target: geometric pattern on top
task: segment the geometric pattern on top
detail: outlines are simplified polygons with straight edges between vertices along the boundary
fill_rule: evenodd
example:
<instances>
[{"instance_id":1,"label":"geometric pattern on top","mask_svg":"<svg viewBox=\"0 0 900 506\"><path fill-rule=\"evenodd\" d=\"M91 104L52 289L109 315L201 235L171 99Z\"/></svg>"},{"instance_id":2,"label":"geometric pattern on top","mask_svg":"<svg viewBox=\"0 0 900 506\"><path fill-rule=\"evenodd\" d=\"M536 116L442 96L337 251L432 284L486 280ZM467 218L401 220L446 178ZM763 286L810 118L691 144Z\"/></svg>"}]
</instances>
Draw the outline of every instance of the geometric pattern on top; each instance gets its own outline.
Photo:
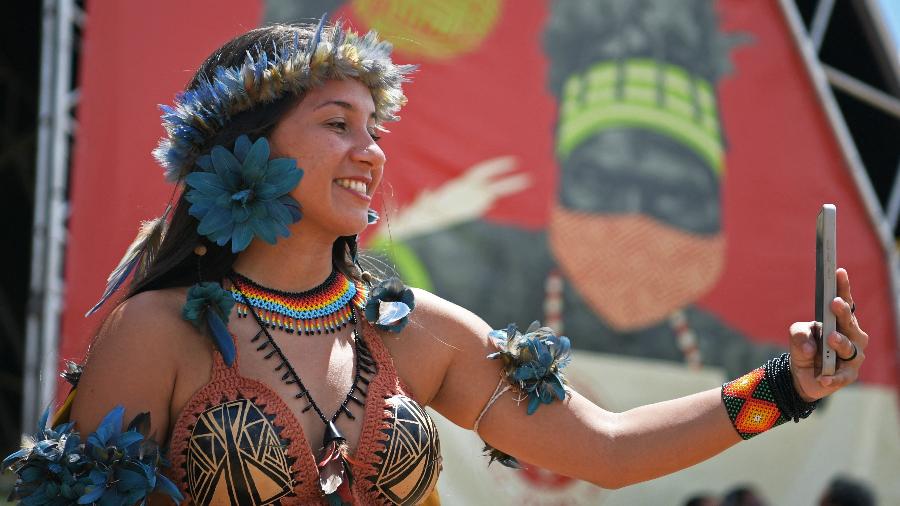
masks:
<instances>
[{"instance_id":1,"label":"geometric pattern on top","mask_svg":"<svg viewBox=\"0 0 900 506\"><path fill-rule=\"evenodd\" d=\"M292 334L296 332L306 335L337 332L350 323L355 323L354 307L358 310L363 310L367 296L367 290L364 284L352 281L336 269L322 284L303 292L285 292L265 287L235 272L233 277L234 285L230 290L235 302L238 317L247 317L249 312L247 304L253 307L264 324L270 328L284 331Z\"/></svg>"},{"instance_id":2,"label":"geometric pattern on top","mask_svg":"<svg viewBox=\"0 0 900 506\"><path fill-rule=\"evenodd\" d=\"M376 453L383 460L379 473L369 479L373 481L375 489L394 504L403 505L417 504L427 497L433 490L442 466L439 437L434 422L420 405L406 396L398 395L386 399L390 413L384 419L390 423L390 427L382 431L387 437L384 450Z\"/></svg>"},{"instance_id":3,"label":"geometric pattern on top","mask_svg":"<svg viewBox=\"0 0 900 506\"><path fill-rule=\"evenodd\" d=\"M294 485L290 468L291 462L285 452L288 442L281 440L278 434L280 430L272 423L275 415L265 415L258 406L248 399L238 399L230 401L224 400L221 404L209 408L201 414L191 432L185 464L187 477L187 487L194 503L202 506L228 504L255 506L277 503L280 498L292 492Z\"/></svg>"},{"instance_id":4,"label":"geometric pattern on top","mask_svg":"<svg viewBox=\"0 0 900 506\"><path fill-rule=\"evenodd\" d=\"M760 367L739 378L723 385L722 390L722 398L733 425L740 436L746 440L785 422L788 420L777 406L772 391L772 386L766 376L764 367Z\"/></svg>"}]
</instances>

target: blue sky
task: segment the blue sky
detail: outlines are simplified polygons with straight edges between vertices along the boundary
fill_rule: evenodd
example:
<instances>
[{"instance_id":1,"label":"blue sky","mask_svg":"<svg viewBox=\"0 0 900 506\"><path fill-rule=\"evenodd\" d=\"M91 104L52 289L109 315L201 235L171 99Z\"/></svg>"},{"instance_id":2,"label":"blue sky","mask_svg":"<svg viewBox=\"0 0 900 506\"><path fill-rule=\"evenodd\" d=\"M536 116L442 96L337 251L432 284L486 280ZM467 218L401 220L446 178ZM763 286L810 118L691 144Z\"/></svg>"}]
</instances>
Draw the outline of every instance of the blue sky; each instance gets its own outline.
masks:
<instances>
[{"instance_id":1,"label":"blue sky","mask_svg":"<svg viewBox=\"0 0 900 506\"><path fill-rule=\"evenodd\" d=\"M881 6L885 19L886 23L891 30L893 35L895 45L900 51L900 0L879 0L878 2Z\"/></svg>"}]
</instances>

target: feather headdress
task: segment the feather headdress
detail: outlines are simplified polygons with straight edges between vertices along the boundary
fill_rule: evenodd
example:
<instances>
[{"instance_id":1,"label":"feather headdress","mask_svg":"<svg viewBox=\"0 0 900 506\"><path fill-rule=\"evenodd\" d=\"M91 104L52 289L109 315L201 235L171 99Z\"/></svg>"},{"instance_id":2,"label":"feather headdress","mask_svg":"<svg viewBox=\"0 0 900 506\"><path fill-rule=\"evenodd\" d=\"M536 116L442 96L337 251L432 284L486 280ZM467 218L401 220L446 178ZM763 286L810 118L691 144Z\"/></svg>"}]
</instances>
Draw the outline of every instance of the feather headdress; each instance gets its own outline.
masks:
<instances>
[{"instance_id":1,"label":"feather headdress","mask_svg":"<svg viewBox=\"0 0 900 506\"><path fill-rule=\"evenodd\" d=\"M175 182L186 174L207 143L237 114L248 110L261 103L267 103L291 94L300 94L331 79L356 79L370 88L375 105L377 123L397 120L396 112L407 102L401 88L415 65L396 65L390 60L391 43L379 40L372 30L363 36L343 27L339 21L326 29L324 15L309 41L300 42L300 31L296 31L292 42L269 53L259 47L256 55L248 53L242 65L231 67L218 67L213 75L204 80L197 86L178 95L173 106L161 105L163 125L167 133L153 153L158 162L164 167L167 180Z\"/></svg>"}]
</instances>

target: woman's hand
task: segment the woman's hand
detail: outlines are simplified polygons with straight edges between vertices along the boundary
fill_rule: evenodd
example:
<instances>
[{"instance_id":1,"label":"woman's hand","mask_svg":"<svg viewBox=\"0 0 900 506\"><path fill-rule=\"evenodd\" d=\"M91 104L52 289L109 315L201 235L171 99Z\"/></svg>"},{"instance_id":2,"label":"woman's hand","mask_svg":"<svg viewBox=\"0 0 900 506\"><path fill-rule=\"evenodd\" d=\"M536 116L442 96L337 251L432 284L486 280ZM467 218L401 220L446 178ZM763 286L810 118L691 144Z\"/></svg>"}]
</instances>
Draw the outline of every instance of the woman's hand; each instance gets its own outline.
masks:
<instances>
[{"instance_id":1,"label":"woman's hand","mask_svg":"<svg viewBox=\"0 0 900 506\"><path fill-rule=\"evenodd\" d=\"M815 339L815 332L821 332L821 326L815 322L796 322L791 327L790 353L791 357L791 369L795 388L802 398L807 402L824 397L855 381L865 357L864 351L868 344L868 336L860 327L855 313L855 306L846 269L841 268L836 271L837 289L837 297L831 302L831 310L836 316L838 331L827 336L827 343L837 352L837 369L834 375L816 377L814 371L814 360L817 349ZM853 358L855 347L857 353Z\"/></svg>"}]
</instances>

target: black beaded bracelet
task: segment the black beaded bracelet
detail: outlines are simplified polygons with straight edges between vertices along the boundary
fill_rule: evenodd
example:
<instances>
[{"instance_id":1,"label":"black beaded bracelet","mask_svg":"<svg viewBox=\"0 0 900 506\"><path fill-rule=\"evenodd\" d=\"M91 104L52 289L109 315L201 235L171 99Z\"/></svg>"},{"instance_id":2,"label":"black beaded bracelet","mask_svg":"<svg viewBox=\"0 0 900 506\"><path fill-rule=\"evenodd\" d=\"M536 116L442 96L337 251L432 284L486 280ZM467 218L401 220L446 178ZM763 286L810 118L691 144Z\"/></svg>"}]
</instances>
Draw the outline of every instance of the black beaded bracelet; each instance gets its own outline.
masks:
<instances>
[{"instance_id":1,"label":"black beaded bracelet","mask_svg":"<svg viewBox=\"0 0 900 506\"><path fill-rule=\"evenodd\" d=\"M770 359L765 365L765 376L773 386L773 398L785 417L793 420L796 424L801 419L805 419L816 409L819 401L805 402L794 387L789 353L784 353L780 356Z\"/></svg>"}]
</instances>

